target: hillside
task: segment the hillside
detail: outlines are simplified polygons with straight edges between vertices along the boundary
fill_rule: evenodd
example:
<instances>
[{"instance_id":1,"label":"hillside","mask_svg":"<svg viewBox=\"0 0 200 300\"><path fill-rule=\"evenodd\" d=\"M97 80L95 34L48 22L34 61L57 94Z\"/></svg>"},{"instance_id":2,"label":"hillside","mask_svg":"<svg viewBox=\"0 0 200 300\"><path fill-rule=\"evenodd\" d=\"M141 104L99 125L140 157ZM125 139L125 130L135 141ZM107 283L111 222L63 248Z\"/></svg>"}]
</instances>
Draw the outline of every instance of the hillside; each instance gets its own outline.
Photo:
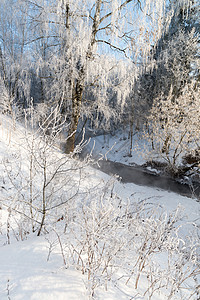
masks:
<instances>
[{"instance_id":1,"label":"hillside","mask_svg":"<svg viewBox=\"0 0 200 300\"><path fill-rule=\"evenodd\" d=\"M109 176L91 166L97 163L92 157L87 157L81 162L76 156L63 154L51 141L43 139L37 132L26 129L21 125L13 122L10 118L0 115L0 122L0 228L0 299L16 300L21 299L56 299L60 300L73 299L104 299L108 300L149 299L157 300L174 299L198 299L200 294L199 288L200 280L199 255L200 205L198 200L180 196L174 193L152 188L122 183L114 177ZM95 147L95 152L101 150Z\"/></svg>"}]
</instances>

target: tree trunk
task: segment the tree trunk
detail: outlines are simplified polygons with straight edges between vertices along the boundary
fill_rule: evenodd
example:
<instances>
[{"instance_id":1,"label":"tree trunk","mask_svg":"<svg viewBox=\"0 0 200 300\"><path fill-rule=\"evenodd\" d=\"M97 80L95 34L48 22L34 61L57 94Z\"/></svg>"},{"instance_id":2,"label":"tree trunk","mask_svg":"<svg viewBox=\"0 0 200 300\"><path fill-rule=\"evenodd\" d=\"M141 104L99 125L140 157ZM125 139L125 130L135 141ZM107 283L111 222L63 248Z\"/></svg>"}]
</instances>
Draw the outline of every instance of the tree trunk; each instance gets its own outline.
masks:
<instances>
[{"instance_id":1,"label":"tree trunk","mask_svg":"<svg viewBox=\"0 0 200 300\"><path fill-rule=\"evenodd\" d=\"M96 2L96 6L95 13L93 21L91 37L90 38L90 42L87 50L85 59L86 59L85 65L80 66L78 71L79 73L78 79L75 81L72 87L72 112L70 128L68 132L68 137L66 142L65 153L69 154L69 153L74 151L75 145L75 138L79 120L81 108L82 100L83 88L83 84L85 77L87 66L88 61L92 58L94 44L96 43L95 37L100 23L100 13L102 5L102 0L97 0ZM67 4L66 7L66 29L69 30L69 4Z\"/></svg>"},{"instance_id":2,"label":"tree trunk","mask_svg":"<svg viewBox=\"0 0 200 300\"><path fill-rule=\"evenodd\" d=\"M78 125L78 123L80 115L81 105L82 101L83 85L81 84L81 80L76 80L78 81L74 84L72 92L72 112L70 128L69 128L67 141L66 142L65 153L69 154L69 153L74 151L75 145L75 138Z\"/></svg>"}]
</instances>

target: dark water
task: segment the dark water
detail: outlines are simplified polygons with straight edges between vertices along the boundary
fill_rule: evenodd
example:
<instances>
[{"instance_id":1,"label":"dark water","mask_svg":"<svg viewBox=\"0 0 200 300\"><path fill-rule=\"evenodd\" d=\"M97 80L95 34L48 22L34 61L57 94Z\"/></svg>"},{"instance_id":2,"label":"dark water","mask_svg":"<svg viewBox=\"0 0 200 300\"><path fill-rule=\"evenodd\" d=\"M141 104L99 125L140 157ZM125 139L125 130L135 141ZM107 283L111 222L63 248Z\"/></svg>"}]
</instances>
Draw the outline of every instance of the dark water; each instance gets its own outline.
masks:
<instances>
[{"instance_id":1,"label":"dark water","mask_svg":"<svg viewBox=\"0 0 200 300\"><path fill-rule=\"evenodd\" d=\"M171 178L155 174L152 172L147 170L142 167L138 166L128 166L117 162L113 162L108 160L99 160L100 170L110 175L116 174L120 176L123 183L134 183L138 185L159 188L164 190L171 191L184 196L200 198L200 185L193 186L193 188L186 184L182 184Z\"/></svg>"}]
</instances>

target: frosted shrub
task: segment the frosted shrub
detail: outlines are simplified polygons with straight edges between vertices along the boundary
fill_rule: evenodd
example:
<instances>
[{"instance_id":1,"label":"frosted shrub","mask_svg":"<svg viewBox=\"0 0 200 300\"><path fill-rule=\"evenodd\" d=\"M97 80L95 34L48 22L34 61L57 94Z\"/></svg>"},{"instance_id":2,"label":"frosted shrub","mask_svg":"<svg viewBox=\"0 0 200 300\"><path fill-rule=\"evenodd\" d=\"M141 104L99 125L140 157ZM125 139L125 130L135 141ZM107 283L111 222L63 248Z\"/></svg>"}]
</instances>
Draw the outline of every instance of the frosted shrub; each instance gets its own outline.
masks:
<instances>
[{"instance_id":1,"label":"frosted shrub","mask_svg":"<svg viewBox=\"0 0 200 300\"><path fill-rule=\"evenodd\" d=\"M126 239L125 237L127 232L126 219L126 209L121 207L121 200L116 195L112 194L113 179L107 183L88 193L78 206L77 212L73 221L67 224L65 242L72 256L73 263L81 270L83 274L87 273L89 291L90 295L94 295L95 288L102 285L107 288L107 283L112 279L112 274L116 272L117 266L117 258L126 246ZM66 236L69 239L66 241ZM119 235L119 230L121 231Z\"/></svg>"},{"instance_id":2,"label":"frosted shrub","mask_svg":"<svg viewBox=\"0 0 200 300\"><path fill-rule=\"evenodd\" d=\"M181 299L186 288L188 296L197 295L199 278L199 255L198 251L199 243L199 238L197 234L189 234L184 237L180 221L183 215L182 207L178 207L175 211L169 214L163 212L161 208L153 207L147 201L143 201L136 203L122 200L113 193L113 181L111 180L86 193L85 197L80 200L73 209L68 210L67 215L63 219L65 226L65 230L62 234L58 244L62 244L62 252L67 266L73 265L87 276L89 295L95 298L98 287L102 286L107 290L113 284L125 293L126 287L130 288L133 298L137 296L152 298L156 294L160 292L168 299L176 294L177 299Z\"/></svg>"},{"instance_id":3,"label":"frosted shrub","mask_svg":"<svg viewBox=\"0 0 200 300\"><path fill-rule=\"evenodd\" d=\"M81 169L88 164L88 158L81 162L71 158L83 148L83 141L75 148L74 152L67 156L59 152L55 149L55 145L64 125L59 115L56 110L49 116L41 121L41 115L31 106L25 113L25 121L26 129L20 132L20 127L18 127L19 141L15 148L8 152L7 156L4 160L4 170L9 182L10 189L7 200L3 203L20 216L21 214L21 222L24 223L24 218L27 220L29 225L26 230L30 232L36 232L39 236L43 230L48 231L48 225L61 214L62 206L76 197L78 193L81 177ZM38 119L40 121L38 128Z\"/></svg>"}]
</instances>

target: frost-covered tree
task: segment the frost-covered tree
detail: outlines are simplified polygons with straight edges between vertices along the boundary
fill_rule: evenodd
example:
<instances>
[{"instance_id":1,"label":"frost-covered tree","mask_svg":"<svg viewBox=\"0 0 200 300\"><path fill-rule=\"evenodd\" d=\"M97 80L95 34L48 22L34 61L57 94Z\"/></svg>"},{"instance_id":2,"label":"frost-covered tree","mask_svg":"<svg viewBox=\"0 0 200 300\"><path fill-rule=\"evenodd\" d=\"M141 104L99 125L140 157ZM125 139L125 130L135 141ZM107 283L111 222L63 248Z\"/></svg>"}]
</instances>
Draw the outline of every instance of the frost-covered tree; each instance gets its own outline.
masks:
<instances>
[{"instance_id":1,"label":"frost-covered tree","mask_svg":"<svg viewBox=\"0 0 200 300\"><path fill-rule=\"evenodd\" d=\"M198 53L199 31L199 26L197 25L199 18L199 12L194 5L194 1L183 2L176 4L173 17L172 17L169 25L166 25L166 30L156 46L154 56L155 61L156 59L155 86L154 95L158 95L160 90L166 94L169 92L173 85L174 95L180 93L185 84L191 81L191 75L194 79L198 72L198 66L197 62L199 57Z\"/></svg>"},{"instance_id":2,"label":"frost-covered tree","mask_svg":"<svg viewBox=\"0 0 200 300\"><path fill-rule=\"evenodd\" d=\"M129 105L128 99L133 88L135 80L138 75L139 66L147 62L147 56L150 52L151 44L155 44L161 35L164 24L163 19L165 12L166 0L159 1L153 0L111 0L107 1L101 0L87 0L83 1L67 0L23 0L17 1L9 0L9 7L7 11L7 1L1 1L1 47L2 51L1 62L1 75L12 99L25 105L29 102L29 98L33 98L33 102L45 102L51 114L51 108L59 106L61 113L70 125L66 145L66 153L74 150L75 136L80 118L84 118L84 123L89 119L93 124L106 126L117 117L121 116L124 107ZM171 18L171 10L166 15ZM174 4L170 9L174 10Z\"/></svg>"},{"instance_id":3,"label":"frost-covered tree","mask_svg":"<svg viewBox=\"0 0 200 300\"><path fill-rule=\"evenodd\" d=\"M174 96L178 96L186 84L190 82L192 78L196 80L199 75L199 50L198 46L199 42L199 7L195 1L170 1L166 9L166 13L164 16L164 21L163 31L161 37L159 38L150 52L147 62L142 67L142 71L136 81L133 97L138 99L135 111L136 116L139 114L146 118L154 100L161 94L168 95L172 87Z\"/></svg>"},{"instance_id":4,"label":"frost-covered tree","mask_svg":"<svg viewBox=\"0 0 200 300\"><path fill-rule=\"evenodd\" d=\"M169 165L171 172L176 172L177 167L180 162L179 158L186 153L198 148L198 122L196 121L199 117L198 111L199 72L200 61L199 50L199 39L198 12L194 4L187 6L190 1L187 3L177 3L174 7L174 12L170 22L165 24L165 30L152 51L149 56L149 60L143 68L143 71L136 82L133 96L137 99L138 107L137 107L139 114L142 110L142 115L147 121L148 125L145 129L149 136L152 144L153 158L163 157ZM194 111L196 106L196 112L194 118L189 112ZM193 88L194 95L191 94Z\"/></svg>"},{"instance_id":5,"label":"frost-covered tree","mask_svg":"<svg viewBox=\"0 0 200 300\"><path fill-rule=\"evenodd\" d=\"M111 115L110 103L114 98L123 106L131 88L130 63L128 59L134 52L134 59L136 63L144 57L149 45L146 41L149 32L148 42L153 39L150 27L156 28L158 37L161 29L160 22L165 5L165 1L151 1L127 0L123 1L115 0L110 1L98 0L89 1L57 0L48 1L43 0L37 1L24 1L32 11L29 19L32 36L28 41L29 45L41 45L43 50L39 47L36 57L37 72L41 79L42 87L42 92L51 103L59 104L61 112L68 117L70 124L66 148L66 152L73 151L76 132L80 116L88 115L92 118L99 117L108 120ZM123 58L123 62L119 63L119 58ZM92 94L92 101L87 97Z\"/></svg>"},{"instance_id":6,"label":"frost-covered tree","mask_svg":"<svg viewBox=\"0 0 200 300\"><path fill-rule=\"evenodd\" d=\"M7 91L7 99L10 104L18 104L25 105L26 99L29 94L29 71L30 63L28 53L25 47L25 42L28 35L27 16L27 7L20 1L9 0L7 1L2 0L0 3L0 74L2 79L2 83ZM13 107L10 105L10 111Z\"/></svg>"},{"instance_id":7,"label":"frost-covered tree","mask_svg":"<svg viewBox=\"0 0 200 300\"><path fill-rule=\"evenodd\" d=\"M181 158L187 153L191 153L200 148L200 126L199 122L200 116L200 107L199 103L200 91L200 87L195 87L195 83L191 83L184 87L181 94L174 98L173 90L172 88L167 98L164 94L154 101L149 118L149 122L151 130L149 135L153 141L154 150L151 154L153 158L163 159L168 163L169 171L175 175L181 162Z\"/></svg>"}]
</instances>

